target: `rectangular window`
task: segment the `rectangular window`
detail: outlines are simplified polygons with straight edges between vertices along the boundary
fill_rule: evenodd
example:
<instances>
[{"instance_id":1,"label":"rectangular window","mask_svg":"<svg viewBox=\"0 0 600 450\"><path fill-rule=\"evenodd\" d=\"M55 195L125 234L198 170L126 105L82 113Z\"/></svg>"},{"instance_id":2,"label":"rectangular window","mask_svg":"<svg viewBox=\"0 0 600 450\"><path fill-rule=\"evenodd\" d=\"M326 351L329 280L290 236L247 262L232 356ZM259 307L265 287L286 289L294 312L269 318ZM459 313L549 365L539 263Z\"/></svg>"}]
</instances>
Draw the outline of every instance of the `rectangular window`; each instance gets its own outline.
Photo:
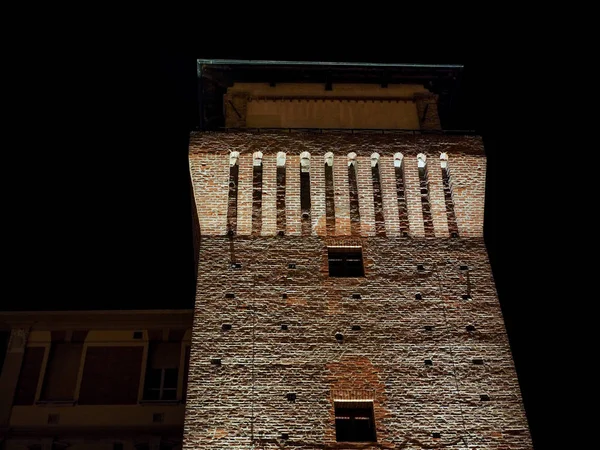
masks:
<instances>
[{"instance_id":1,"label":"rectangular window","mask_svg":"<svg viewBox=\"0 0 600 450\"><path fill-rule=\"evenodd\" d=\"M57 402L64 401L74 401L75 390L80 364L83 344L79 343L65 343L53 342L51 346L40 397L41 401Z\"/></svg>"},{"instance_id":2,"label":"rectangular window","mask_svg":"<svg viewBox=\"0 0 600 450\"><path fill-rule=\"evenodd\" d=\"M34 404L37 387L45 351L45 347L26 347L14 397L13 405L32 405Z\"/></svg>"},{"instance_id":3,"label":"rectangular window","mask_svg":"<svg viewBox=\"0 0 600 450\"><path fill-rule=\"evenodd\" d=\"M176 400L177 387L178 369L176 368L172 368L164 369L148 369L146 376L146 386L144 398L146 400Z\"/></svg>"},{"instance_id":4,"label":"rectangular window","mask_svg":"<svg viewBox=\"0 0 600 450\"><path fill-rule=\"evenodd\" d=\"M376 442L376 437L373 406L373 401L334 401L335 413L336 435L336 441L341 442Z\"/></svg>"},{"instance_id":5,"label":"rectangular window","mask_svg":"<svg viewBox=\"0 0 600 450\"><path fill-rule=\"evenodd\" d=\"M144 389L144 400L157 401L173 401L177 400L177 390L178 384L179 364L181 352L181 342L150 342Z\"/></svg>"},{"instance_id":6,"label":"rectangular window","mask_svg":"<svg viewBox=\"0 0 600 450\"><path fill-rule=\"evenodd\" d=\"M362 248L360 247L328 247L328 256L329 276L334 277L360 277L364 276Z\"/></svg>"},{"instance_id":7,"label":"rectangular window","mask_svg":"<svg viewBox=\"0 0 600 450\"><path fill-rule=\"evenodd\" d=\"M143 356L143 346L91 346L87 347L78 401L79 405L116 405L137 404L139 387Z\"/></svg>"}]
</instances>

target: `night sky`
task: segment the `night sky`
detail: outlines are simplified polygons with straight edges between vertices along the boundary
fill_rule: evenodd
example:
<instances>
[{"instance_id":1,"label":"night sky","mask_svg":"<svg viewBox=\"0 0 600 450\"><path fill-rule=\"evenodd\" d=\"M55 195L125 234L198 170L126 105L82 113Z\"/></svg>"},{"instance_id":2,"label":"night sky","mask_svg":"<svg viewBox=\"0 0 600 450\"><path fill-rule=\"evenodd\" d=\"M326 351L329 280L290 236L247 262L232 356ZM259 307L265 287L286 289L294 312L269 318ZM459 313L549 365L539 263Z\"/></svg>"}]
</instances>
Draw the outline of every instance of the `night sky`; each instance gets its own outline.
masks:
<instances>
[{"instance_id":1,"label":"night sky","mask_svg":"<svg viewBox=\"0 0 600 450\"><path fill-rule=\"evenodd\" d=\"M550 437L551 403L540 380L555 376L567 360L552 350L553 321L560 313L551 299L563 294L553 280L559 277L546 249L546 230L560 234L561 229L547 230L555 215L542 191L547 173L530 171L526 159L540 154L539 144L528 127L532 105L519 103L524 98L516 94L522 85L518 70L500 55L438 48L430 52L343 51L327 48L291 52L205 49L199 47L185 50L96 55L84 64L80 54L66 56L60 75L48 76L54 87L47 95L36 97L40 138L33 143L43 147L25 184L35 186L36 195L27 197L20 207L29 219L26 228L32 243L13 264L29 268L21 281L28 294L17 301L3 303L3 309L107 309L192 307L195 293L187 145L189 131L197 125L195 58L224 58L465 64L460 102L455 105L455 121L463 129L476 129L483 137L488 160L485 237L534 440L539 449ZM28 87L34 91L42 86L39 78ZM52 137L53 146L44 147L45 137ZM59 103L61 110L48 106Z\"/></svg>"}]
</instances>

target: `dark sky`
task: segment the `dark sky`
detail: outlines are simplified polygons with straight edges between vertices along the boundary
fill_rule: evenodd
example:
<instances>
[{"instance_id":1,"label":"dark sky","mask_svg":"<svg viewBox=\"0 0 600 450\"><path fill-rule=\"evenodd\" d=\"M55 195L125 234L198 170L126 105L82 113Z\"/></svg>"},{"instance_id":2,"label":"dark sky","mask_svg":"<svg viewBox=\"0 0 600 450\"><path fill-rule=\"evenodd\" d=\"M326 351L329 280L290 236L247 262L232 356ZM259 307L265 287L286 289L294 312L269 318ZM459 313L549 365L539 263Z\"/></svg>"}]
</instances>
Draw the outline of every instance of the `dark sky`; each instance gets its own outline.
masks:
<instances>
[{"instance_id":1,"label":"dark sky","mask_svg":"<svg viewBox=\"0 0 600 450\"><path fill-rule=\"evenodd\" d=\"M268 49L219 50L197 47L174 51L108 53L84 60L80 54L66 55L59 72L27 83L35 104L37 132L30 145L42 148L28 162L34 167L22 185L35 189L19 207L28 219L26 226L31 244L14 261L15 267L29 267L21 282L29 294L17 301L4 303L4 309L67 309L192 307L195 287L194 282L187 148L189 132L197 123L195 58L219 58L354 61L408 63L464 63L461 103L455 109L463 128L476 129L483 137L488 160L485 237L534 439L539 448L551 438L548 423L553 411L541 380L568 362L550 348L557 311L553 299L559 294L551 283L556 272L553 261L547 257L545 232L553 219L553 211L541 198L547 174L532 171L527 161L541 154L529 124L533 106L522 94L524 75L530 81L530 72L519 72L505 54L495 49L483 52L467 47L463 50L438 48L428 52L345 51L325 47L284 53Z\"/></svg>"}]
</instances>

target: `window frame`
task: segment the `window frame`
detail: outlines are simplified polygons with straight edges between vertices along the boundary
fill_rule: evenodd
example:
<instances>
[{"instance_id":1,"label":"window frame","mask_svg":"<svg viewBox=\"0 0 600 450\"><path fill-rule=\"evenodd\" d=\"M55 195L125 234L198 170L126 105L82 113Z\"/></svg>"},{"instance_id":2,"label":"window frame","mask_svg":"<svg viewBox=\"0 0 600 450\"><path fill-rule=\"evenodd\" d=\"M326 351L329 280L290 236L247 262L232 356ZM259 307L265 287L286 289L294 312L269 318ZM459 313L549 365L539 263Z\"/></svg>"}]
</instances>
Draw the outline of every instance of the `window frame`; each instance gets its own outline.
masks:
<instances>
[{"instance_id":1,"label":"window frame","mask_svg":"<svg viewBox=\"0 0 600 450\"><path fill-rule=\"evenodd\" d=\"M364 255L362 246L343 246L329 245L327 249L328 276L332 278L362 278L366 276L364 264ZM332 275L332 254L337 254L344 256L341 258L334 259L341 262L337 267ZM359 253L360 256L359 263L354 266L349 266L347 261L355 261L355 259L351 259L348 255L356 257ZM360 265L360 274L357 270ZM351 275L346 273L351 270Z\"/></svg>"},{"instance_id":2,"label":"window frame","mask_svg":"<svg viewBox=\"0 0 600 450\"><path fill-rule=\"evenodd\" d=\"M148 371L159 371L160 369L161 374L159 386L158 388L154 387L144 387L144 391L142 401L147 402L174 402L178 401L179 376L180 374L179 368L151 368L146 370L146 379L148 375ZM176 383L174 387L164 387L166 375L167 370L176 370ZM158 398L148 398L147 396L150 391L158 391ZM173 398L167 399L163 398L165 391L170 391L174 393Z\"/></svg>"},{"instance_id":3,"label":"window frame","mask_svg":"<svg viewBox=\"0 0 600 450\"><path fill-rule=\"evenodd\" d=\"M359 400L355 401L334 400L334 416L335 426L336 442L347 443L377 443L377 438L374 405L373 400ZM359 439L357 428L354 423L357 420L368 420L370 424L368 431L370 435L368 440L363 439ZM349 420L349 426L345 431L338 427L338 420ZM357 403L352 407L340 407L345 403ZM346 416L341 414L344 409L354 412ZM350 436L340 436L342 431L347 432L350 430ZM362 415L366 413L368 417L358 416L363 409ZM348 437L352 439L343 439Z\"/></svg>"}]
</instances>

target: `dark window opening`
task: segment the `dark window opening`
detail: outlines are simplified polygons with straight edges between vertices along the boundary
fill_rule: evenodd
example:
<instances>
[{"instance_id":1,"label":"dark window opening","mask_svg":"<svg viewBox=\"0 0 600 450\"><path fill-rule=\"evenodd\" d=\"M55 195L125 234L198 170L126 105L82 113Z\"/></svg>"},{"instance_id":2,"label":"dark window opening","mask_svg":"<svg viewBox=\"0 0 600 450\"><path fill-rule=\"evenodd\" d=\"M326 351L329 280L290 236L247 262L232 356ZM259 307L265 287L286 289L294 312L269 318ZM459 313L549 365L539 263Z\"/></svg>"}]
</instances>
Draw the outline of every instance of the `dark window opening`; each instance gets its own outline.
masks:
<instances>
[{"instance_id":1,"label":"dark window opening","mask_svg":"<svg viewBox=\"0 0 600 450\"><path fill-rule=\"evenodd\" d=\"M301 172L300 176L301 188L301 231L302 235L311 235L311 206L310 183L310 172Z\"/></svg>"},{"instance_id":2,"label":"dark window opening","mask_svg":"<svg viewBox=\"0 0 600 450\"><path fill-rule=\"evenodd\" d=\"M325 195L326 217L326 230L328 235L335 235L335 206L334 195L333 172L333 167L325 164Z\"/></svg>"},{"instance_id":3,"label":"dark window opening","mask_svg":"<svg viewBox=\"0 0 600 450\"><path fill-rule=\"evenodd\" d=\"M442 171L443 188L446 208L447 219L449 231L452 237L459 237L459 232L455 212L454 203L453 203L449 169L447 167L441 169Z\"/></svg>"},{"instance_id":4,"label":"dark window opening","mask_svg":"<svg viewBox=\"0 0 600 450\"><path fill-rule=\"evenodd\" d=\"M398 206L399 222L399 226L402 236L408 236L409 228L407 206L404 182L403 165L399 167L395 167L396 185L396 190Z\"/></svg>"},{"instance_id":5,"label":"dark window opening","mask_svg":"<svg viewBox=\"0 0 600 450\"><path fill-rule=\"evenodd\" d=\"M177 393L181 347L180 343L151 342L148 357L148 363L145 380L144 391L144 400L157 401L173 401L177 399Z\"/></svg>"},{"instance_id":6,"label":"dark window opening","mask_svg":"<svg viewBox=\"0 0 600 450\"><path fill-rule=\"evenodd\" d=\"M376 233L381 235L385 235L385 223L383 209L383 205L381 185L379 166L377 163L375 166L371 168L372 174L373 191L374 207L375 223Z\"/></svg>"},{"instance_id":7,"label":"dark window opening","mask_svg":"<svg viewBox=\"0 0 600 450\"><path fill-rule=\"evenodd\" d=\"M286 170L285 166L278 166L277 169L276 181L277 185L276 192L276 220L278 233L282 233L282 236L285 232L286 226L285 196L286 192Z\"/></svg>"},{"instance_id":8,"label":"dark window opening","mask_svg":"<svg viewBox=\"0 0 600 450\"><path fill-rule=\"evenodd\" d=\"M253 180L252 203L252 235L260 235L262 228L262 187L263 167L261 163L260 165L253 165Z\"/></svg>"},{"instance_id":9,"label":"dark window opening","mask_svg":"<svg viewBox=\"0 0 600 450\"><path fill-rule=\"evenodd\" d=\"M360 277L364 276L362 248L358 247L352 247L348 248L340 247L328 247L329 276L334 277Z\"/></svg>"},{"instance_id":10,"label":"dark window opening","mask_svg":"<svg viewBox=\"0 0 600 450\"><path fill-rule=\"evenodd\" d=\"M373 408L373 403L361 401L359 402L346 401L344 402L334 402L335 409L336 441L341 442L376 442L376 435Z\"/></svg>"},{"instance_id":11,"label":"dark window opening","mask_svg":"<svg viewBox=\"0 0 600 450\"><path fill-rule=\"evenodd\" d=\"M427 167L418 167L419 174L420 188L424 226L425 237L434 237L434 229L432 216L429 195L429 184L427 171Z\"/></svg>"},{"instance_id":12,"label":"dark window opening","mask_svg":"<svg viewBox=\"0 0 600 450\"><path fill-rule=\"evenodd\" d=\"M359 198L356 169L354 165L349 165L348 170L349 192L350 215L351 233L353 235L360 235L360 221Z\"/></svg>"},{"instance_id":13,"label":"dark window opening","mask_svg":"<svg viewBox=\"0 0 600 450\"><path fill-rule=\"evenodd\" d=\"M229 179L227 219L227 228L228 234L232 235L236 234L237 228L237 209L238 187L239 166L237 164L230 167L230 172Z\"/></svg>"},{"instance_id":14,"label":"dark window opening","mask_svg":"<svg viewBox=\"0 0 600 450\"><path fill-rule=\"evenodd\" d=\"M168 369L149 369L146 375L145 391L144 400L176 400L177 389L178 369L176 368L172 368Z\"/></svg>"}]
</instances>

